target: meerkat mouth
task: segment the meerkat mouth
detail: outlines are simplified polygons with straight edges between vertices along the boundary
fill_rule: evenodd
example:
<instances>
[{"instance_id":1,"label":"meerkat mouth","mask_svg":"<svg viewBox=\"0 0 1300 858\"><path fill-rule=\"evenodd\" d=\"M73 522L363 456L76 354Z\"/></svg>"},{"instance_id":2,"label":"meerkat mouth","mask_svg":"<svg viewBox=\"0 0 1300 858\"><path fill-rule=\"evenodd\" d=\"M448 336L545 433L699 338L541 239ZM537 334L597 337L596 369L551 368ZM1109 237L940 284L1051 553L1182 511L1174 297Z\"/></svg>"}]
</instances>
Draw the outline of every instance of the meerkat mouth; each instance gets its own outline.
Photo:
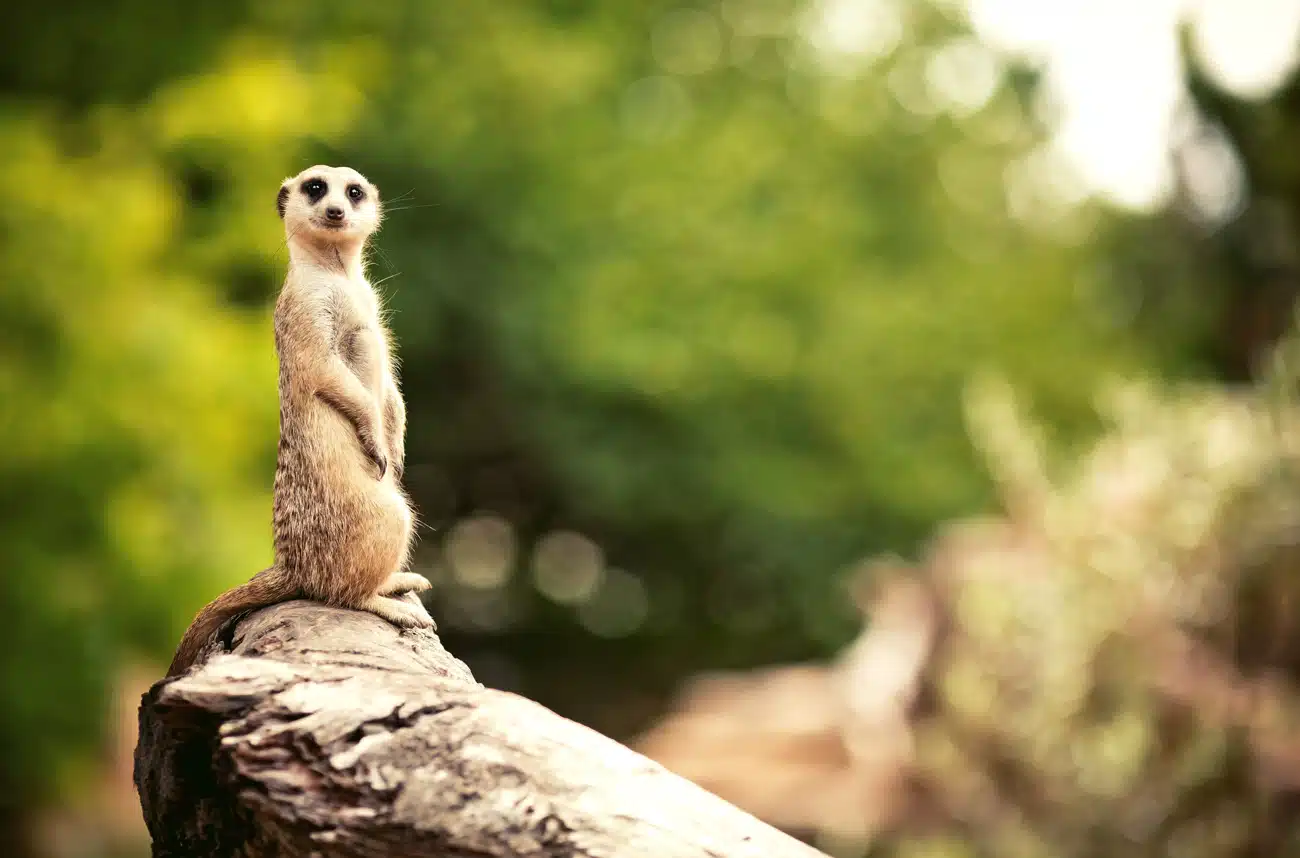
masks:
<instances>
[{"instance_id":1,"label":"meerkat mouth","mask_svg":"<svg viewBox=\"0 0 1300 858\"><path fill-rule=\"evenodd\" d=\"M316 221L316 225L320 228L330 231L341 231L347 229L351 225L346 222Z\"/></svg>"}]
</instances>

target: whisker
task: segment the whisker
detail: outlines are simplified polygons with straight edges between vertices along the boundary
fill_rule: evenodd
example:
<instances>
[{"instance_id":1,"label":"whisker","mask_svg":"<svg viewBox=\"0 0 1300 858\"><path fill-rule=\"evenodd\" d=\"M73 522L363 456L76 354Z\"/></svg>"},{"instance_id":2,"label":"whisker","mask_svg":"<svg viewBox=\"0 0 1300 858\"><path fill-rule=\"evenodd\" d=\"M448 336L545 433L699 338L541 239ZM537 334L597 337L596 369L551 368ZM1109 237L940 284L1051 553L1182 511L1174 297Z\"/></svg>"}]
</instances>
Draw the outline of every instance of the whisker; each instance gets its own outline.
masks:
<instances>
[{"instance_id":1,"label":"whisker","mask_svg":"<svg viewBox=\"0 0 1300 858\"><path fill-rule=\"evenodd\" d=\"M374 245L369 248L379 257L390 272L393 272L392 277L399 273L390 256L378 245Z\"/></svg>"},{"instance_id":2,"label":"whisker","mask_svg":"<svg viewBox=\"0 0 1300 858\"><path fill-rule=\"evenodd\" d=\"M413 204L401 206L385 206L384 213L397 212L404 211L412 209L442 207L442 205L437 203L426 203L424 204Z\"/></svg>"},{"instance_id":3,"label":"whisker","mask_svg":"<svg viewBox=\"0 0 1300 858\"><path fill-rule=\"evenodd\" d=\"M372 287L377 287L390 280L400 275L401 272L396 272L395 272L387 276L372 283Z\"/></svg>"},{"instance_id":4,"label":"whisker","mask_svg":"<svg viewBox=\"0 0 1300 858\"><path fill-rule=\"evenodd\" d=\"M412 188L400 194L385 200L385 204L391 203L400 202L410 199L416 189Z\"/></svg>"},{"instance_id":5,"label":"whisker","mask_svg":"<svg viewBox=\"0 0 1300 858\"><path fill-rule=\"evenodd\" d=\"M279 250L287 250L290 242L301 228L300 227L289 232L285 235L281 242L277 243L276 248L270 252L278 256Z\"/></svg>"}]
</instances>

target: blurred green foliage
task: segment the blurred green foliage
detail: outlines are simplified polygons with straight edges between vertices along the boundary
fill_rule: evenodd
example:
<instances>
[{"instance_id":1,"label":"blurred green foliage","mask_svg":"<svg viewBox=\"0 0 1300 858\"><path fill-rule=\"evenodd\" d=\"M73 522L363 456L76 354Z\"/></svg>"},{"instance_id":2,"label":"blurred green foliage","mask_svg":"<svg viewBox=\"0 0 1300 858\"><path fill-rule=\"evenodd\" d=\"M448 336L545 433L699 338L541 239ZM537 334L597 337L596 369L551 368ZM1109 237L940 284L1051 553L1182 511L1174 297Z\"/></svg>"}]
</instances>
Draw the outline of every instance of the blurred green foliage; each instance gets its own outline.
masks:
<instances>
[{"instance_id":1,"label":"blurred green foliage","mask_svg":"<svg viewBox=\"0 0 1300 858\"><path fill-rule=\"evenodd\" d=\"M80 762L97 743L108 690L124 660L143 653L158 659L214 585L234 579L270 557L267 508L276 431L275 362L266 338L266 308L260 294L251 302L238 291L250 280L259 285L273 277L276 240L265 228L265 186L274 186L292 164L284 149L300 132L284 127L288 112L318 102L314 131L335 134L350 118L347 79L305 75L261 52L236 46L211 74L158 89L148 106L130 109L105 105L71 123L48 109L11 107L0 116L0 144L16 176L0 221L0 328L0 397L5 403L0 462L0 527L7 572L0 580L0 598L8 615L0 641L0 685L7 690L0 712L4 796L39 802L72 775L63 764ZM197 206L183 164L191 151L217 152L232 174L219 201Z\"/></svg>"},{"instance_id":2,"label":"blurred green foliage","mask_svg":"<svg viewBox=\"0 0 1300 858\"><path fill-rule=\"evenodd\" d=\"M0 538L6 574L0 578L0 794L9 813L41 803L68 786L99 740L106 686L129 658L162 660L196 608L267 563L277 404L268 312L286 259L271 200L280 180L312 162L347 163L373 178L390 204L371 273L390 297L410 411L409 484L427 524L419 568L439 581L435 608L451 645L502 677L542 700L614 731L645 715L607 712L613 698L665 687L691 667L829 652L852 634L852 615L829 582L866 551L909 547L939 519L978 508L991 497L963 431L959 393L973 370L1002 370L1067 438L1092 428L1091 391L1111 374L1177 374L1213 368L1194 286L1136 325L1123 310L1135 243L1167 271L1187 241L1159 222L1125 223L1089 205L1051 224L1016 221L1004 205L1003 169L1038 133L1026 107L1033 83L1011 75L979 111L918 118L881 83L888 71L915 72L931 48L963 31L949 12L915 3L901 47L863 76L838 75L811 60L787 22L802 8L791 0L725 4L285 0L217 5L120 1L22 7L0 38L0 140L11 178L0 218ZM529 572L533 542L558 527L588 535L646 603L620 640L597 646L575 611L540 594ZM500 586L468 587L438 547L469 516L505 521Z\"/></svg>"}]
</instances>

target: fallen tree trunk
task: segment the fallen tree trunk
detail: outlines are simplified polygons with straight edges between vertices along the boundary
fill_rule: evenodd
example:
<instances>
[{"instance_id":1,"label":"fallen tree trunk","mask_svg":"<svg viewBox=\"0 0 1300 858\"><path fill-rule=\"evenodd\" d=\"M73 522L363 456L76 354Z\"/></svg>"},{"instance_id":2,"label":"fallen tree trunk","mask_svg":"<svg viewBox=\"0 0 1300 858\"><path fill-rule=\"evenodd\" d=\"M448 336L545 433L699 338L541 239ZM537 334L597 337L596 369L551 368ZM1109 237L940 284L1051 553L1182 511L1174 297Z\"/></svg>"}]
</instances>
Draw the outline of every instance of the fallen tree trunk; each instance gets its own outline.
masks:
<instances>
[{"instance_id":1,"label":"fallen tree trunk","mask_svg":"<svg viewBox=\"0 0 1300 858\"><path fill-rule=\"evenodd\" d=\"M621 745L518 696L485 688L428 632L402 632L374 615L293 601L258 612L237 625L231 643L215 645L193 673L154 685L143 697L134 775L156 858L207 856L320 856L444 856L448 858L603 856L626 858L825 858L821 855Z\"/></svg>"}]
</instances>

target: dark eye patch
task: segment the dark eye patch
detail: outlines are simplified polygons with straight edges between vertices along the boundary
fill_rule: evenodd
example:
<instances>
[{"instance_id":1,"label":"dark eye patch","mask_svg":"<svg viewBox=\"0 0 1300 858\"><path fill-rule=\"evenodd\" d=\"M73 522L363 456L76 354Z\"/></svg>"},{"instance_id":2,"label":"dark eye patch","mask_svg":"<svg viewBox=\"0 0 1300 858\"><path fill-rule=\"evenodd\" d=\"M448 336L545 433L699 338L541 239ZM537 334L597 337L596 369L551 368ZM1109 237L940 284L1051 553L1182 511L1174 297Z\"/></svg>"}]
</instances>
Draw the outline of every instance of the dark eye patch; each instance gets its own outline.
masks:
<instances>
[{"instance_id":1,"label":"dark eye patch","mask_svg":"<svg viewBox=\"0 0 1300 858\"><path fill-rule=\"evenodd\" d=\"M354 206L364 200L366 195L364 190L359 184L353 184L348 187L347 192L349 199L353 202Z\"/></svg>"},{"instance_id":2,"label":"dark eye patch","mask_svg":"<svg viewBox=\"0 0 1300 858\"><path fill-rule=\"evenodd\" d=\"M301 189L311 203L319 202L328 192L328 187L325 181L319 178L312 178L302 182Z\"/></svg>"}]
</instances>

